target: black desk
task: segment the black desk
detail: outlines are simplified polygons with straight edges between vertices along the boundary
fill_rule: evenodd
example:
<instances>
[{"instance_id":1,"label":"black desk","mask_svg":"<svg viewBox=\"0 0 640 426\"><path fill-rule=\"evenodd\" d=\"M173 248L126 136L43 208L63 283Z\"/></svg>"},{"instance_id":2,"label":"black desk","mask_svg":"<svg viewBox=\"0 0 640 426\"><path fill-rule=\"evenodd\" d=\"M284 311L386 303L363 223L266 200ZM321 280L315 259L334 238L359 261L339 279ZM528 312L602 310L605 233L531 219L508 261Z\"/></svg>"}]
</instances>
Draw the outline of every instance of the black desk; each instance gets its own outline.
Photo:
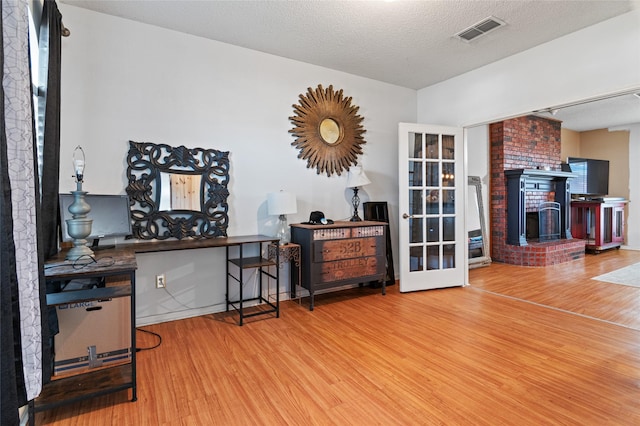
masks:
<instances>
[{"instance_id":1,"label":"black desk","mask_svg":"<svg viewBox=\"0 0 640 426\"><path fill-rule=\"evenodd\" d=\"M245 318L273 313L279 318L279 272L278 268L279 262L279 250L275 254L275 258L259 256L245 257L245 251L251 246L258 246L258 253L268 253L267 248L262 245L278 244L279 238L262 235L249 235L231 237L190 240L155 241L130 244L122 247L128 247L136 253L147 253L204 248L225 248L226 258L226 311L232 308L239 312L239 325L242 326ZM259 276L259 296L244 300L243 291L244 270L257 267ZM276 299L275 303L262 296L263 277L274 279L276 283ZM249 313L245 312L245 302L257 301L261 304L266 303L271 309L264 309ZM233 281L239 286L239 298L231 301L229 293L230 285ZM239 254L237 258L231 258L230 248L237 247ZM269 272L269 266L276 266L274 273Z\"/></svg>"},{"instance_id":2,"label":"black desk","mask_svg":"<svg viewBox=\"0 0 640 426\"><path fill-rule=\"evenodd\" d=\"M94 261L88 259L77 262L65 261L65 253L60 253L45 263L45 278L50 284L63 283L76 279L97 279L105 285L86 289L70 290L47 294L47 306L55 308L61 305L116 299L129 297L130 319L130 362L119 363L93 369L83 369L75 374L56 377L50 382L43 385L40 395L29 403L29 423L35 425L35 412L48 410L65 404L79 401L110 393L131 389L131 401L136 401L136 351L135 328L135 271L137 267L134 251L126 250L106 250L99 252ZM102 330L94 330L98 335ZM111 327L112 323L104 326Z\"/></svg>"},{"instance_id":3,"label":"black desk","mask_svg":"<svg viewBox=\"0 0 640 426\"><path fill-rule=\"evenodd\" d=\"M41 394L29 403L29 420L31 425L35 424L35 412L47 410L66 404L128 389L132 390L131 401L137 401L136 386L135 295L135 272L137 268L136 254L215 247L225 248L226 256L226 294L227 312L231 307L239 312L239 325L243 325L244 319L253 316L273 313L279 318L279 273L280 251L275 249L275 258L268 256L244 257L248 245L259 245L259 253L270 253L267 246L279 244L278 238L260 235L191 240L158 241L124 244L111 249L96 251L94 256L95 262L89 259L74 262L65 260L66 251L62 251L45 262L45 277L48 283L65 282L75 279L97 278L103 281L109 277L115 277L113 285L84 289L64 291L47 294L47 305L52 306L124 297L130 297L131 338L131 362L92 370L60 378L56 378L43 386ZM259 268L260 296L255 298L243 299L243 271L248 268ZM264 275L276 281L276 298L275 303L262 296L262 281ZM250 301L265 302L269 308L246 313L244 303ZM229 290L231 281L239 285L239 300L230 300ZM238 258L230 258L230 247L238 247ZM273 273L269 272L270 266L275 266ZM126 277L125 282L120 277Z\"/></svg>"}]
</instances>

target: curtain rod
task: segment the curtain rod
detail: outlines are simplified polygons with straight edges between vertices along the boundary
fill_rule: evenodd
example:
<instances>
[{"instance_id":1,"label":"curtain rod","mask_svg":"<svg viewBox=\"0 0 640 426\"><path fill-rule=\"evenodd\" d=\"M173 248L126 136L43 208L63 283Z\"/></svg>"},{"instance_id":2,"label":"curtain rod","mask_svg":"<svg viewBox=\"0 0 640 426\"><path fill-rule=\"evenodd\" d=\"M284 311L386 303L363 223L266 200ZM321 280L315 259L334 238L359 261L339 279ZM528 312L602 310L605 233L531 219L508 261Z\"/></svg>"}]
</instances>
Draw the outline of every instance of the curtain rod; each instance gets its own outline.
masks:
<instances>
[{"instance_id":1,"label":"curtain rod","mask_svg":"<svg viewBox=\"0 0 640 426\"><path fill-rule=\"evenodd\" d=\"M70 30L66 27L65 26L63 22L61 20L61 35L64 37L69 37L70 35Z\"/></svg>"}]
</instances>

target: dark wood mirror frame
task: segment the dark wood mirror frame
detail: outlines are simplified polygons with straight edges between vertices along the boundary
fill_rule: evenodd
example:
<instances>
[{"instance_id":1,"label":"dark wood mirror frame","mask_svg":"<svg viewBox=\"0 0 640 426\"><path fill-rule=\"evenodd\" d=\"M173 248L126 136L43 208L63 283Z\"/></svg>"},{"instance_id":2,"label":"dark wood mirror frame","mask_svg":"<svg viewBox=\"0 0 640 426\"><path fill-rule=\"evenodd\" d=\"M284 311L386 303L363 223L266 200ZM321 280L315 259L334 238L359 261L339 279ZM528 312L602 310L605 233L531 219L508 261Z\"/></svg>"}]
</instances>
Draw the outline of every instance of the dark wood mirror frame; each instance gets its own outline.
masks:
<instances>
[{"instance_id":1,"label":"dark wood mirror frame","mask_svg":"<svg viewBox=\"0 0 640 426\"><path fill-rule=\"evenodd\" d=\"M363 118L357 114L359 107L351 105L352 97L343 97L343 90L335 91L331 85L326 89L320 85L315 89L309 88L306 95L299 95L300 103L292 106L296 115L289 118L295 127L288 131L297 137L291 145L301 150L297 157L307 161L307 168L316 168L318 174L326 173L328 177L335 173L339 175L344 171L348 171L349 167L357 164L357 156L363 153L362 145L366 143L362 135L366 131L361 124Z\"/></svg>"},{"instance_id":2,"label":"dark wood mirror frame","mask_svg":"<svg viewBox=\"0 0 640 426\"><path fill-rule=\"evenodd\" d=\"M130 198L133 237L140 239L169 239L225 237L228 226L228 209L229 153L212 149L173 147L163 144L131 141L127 159L128 166L127 171L128 185L126 191ZM162 187L161 178L162 173L201 176L199 196L200 211L190 210L160 210L160 202L164 190L170 190Z\"/></svg>"}]
</instances>

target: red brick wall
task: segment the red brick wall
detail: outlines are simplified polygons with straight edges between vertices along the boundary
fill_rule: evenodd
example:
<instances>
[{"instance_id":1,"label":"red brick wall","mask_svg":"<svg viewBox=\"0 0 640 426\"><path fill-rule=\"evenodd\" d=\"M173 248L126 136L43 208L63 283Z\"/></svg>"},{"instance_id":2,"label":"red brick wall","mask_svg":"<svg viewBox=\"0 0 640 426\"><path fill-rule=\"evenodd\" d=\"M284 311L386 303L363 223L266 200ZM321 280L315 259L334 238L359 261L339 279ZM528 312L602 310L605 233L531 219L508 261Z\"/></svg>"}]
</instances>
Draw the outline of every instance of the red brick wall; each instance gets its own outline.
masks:
<instances>
[{"instance_id":1,"label":"red brick wall","mask_svg":"<svg viewBox=\"0 0 640 426\"><path fill-rule=\"evenodd\" d=\"M551 253L548 248L537 250L535 256L524 255L524 252L530 252L532 248L526 249L506 244L507 230L507 203L506 180L503 171L513 169L532 169L548 167L552 170L560 170L561 130L561 121L530 115L490 124L491 164L490 206L491 212L490 224L491 232L492 258L498 261L535 266L544 266L575 258L575 244L571 244L570 253L565 255L554 252L553 259L546 259L544 253ZM534 192L527 194L526 205L528 211L537 211L537 206L543 201L553 201L554 193Z\"/></svg>"}]
</instances>

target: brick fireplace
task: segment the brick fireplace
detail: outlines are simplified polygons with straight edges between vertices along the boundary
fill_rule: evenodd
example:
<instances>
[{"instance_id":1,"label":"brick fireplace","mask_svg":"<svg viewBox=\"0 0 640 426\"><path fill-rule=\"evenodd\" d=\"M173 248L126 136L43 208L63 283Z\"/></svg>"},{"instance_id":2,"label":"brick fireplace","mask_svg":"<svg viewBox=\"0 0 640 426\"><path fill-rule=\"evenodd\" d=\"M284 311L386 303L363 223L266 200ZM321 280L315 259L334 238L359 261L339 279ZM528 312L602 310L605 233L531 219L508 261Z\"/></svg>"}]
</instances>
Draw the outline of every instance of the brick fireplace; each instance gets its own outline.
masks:
<instances>
[{"instance_id":1,"label":"brick fireplace","mask_svg":"<svg viewBox=\"0 0 640 426\"><path fill-rule=\"evenodd\" d=\"M560 145L561 121L531 115L507 120L490 125L491 158L491 216L490 223L492 258L497 261L524 266L546 266L565 262L584 257L585 241L578 239L572 239L569 231L565 232L569 227L569 195L566 191L566 178L571 175L561 171ZM525 236L526 232L526 213L536 212L541 203L549 201L559 201L562 206L562 231L560 239L549 241L527 240ZM511 189L511 203L509 203L508 185L517 186L518 195L514 195L514 188ZM516 196L520 199L513 201Z\"/></svg>"}]
</instances>

